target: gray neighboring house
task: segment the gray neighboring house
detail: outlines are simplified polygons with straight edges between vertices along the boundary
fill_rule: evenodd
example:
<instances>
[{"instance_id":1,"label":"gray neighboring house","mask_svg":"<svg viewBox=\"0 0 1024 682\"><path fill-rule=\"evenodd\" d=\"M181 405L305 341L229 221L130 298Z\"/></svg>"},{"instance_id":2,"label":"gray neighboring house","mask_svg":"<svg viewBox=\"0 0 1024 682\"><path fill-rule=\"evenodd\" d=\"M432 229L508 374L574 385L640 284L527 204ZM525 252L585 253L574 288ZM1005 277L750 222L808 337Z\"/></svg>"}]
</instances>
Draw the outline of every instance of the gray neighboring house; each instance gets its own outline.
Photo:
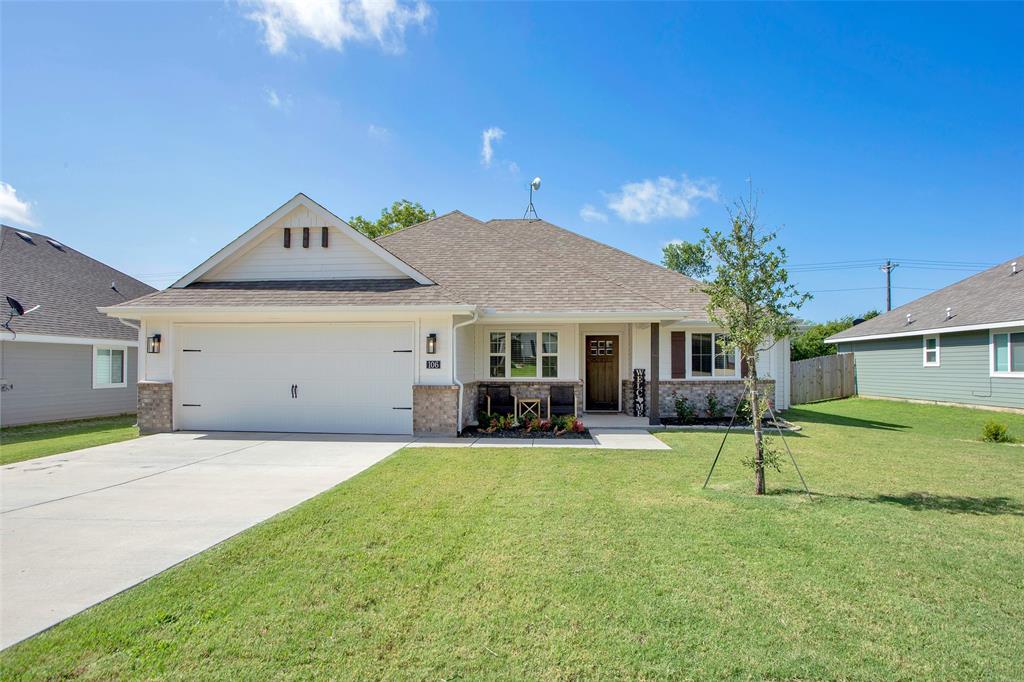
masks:
<instances>
[{"instance_id":1,"label":"gray neighboring house","mask_svg":"<svg viewBox=\"0 0 1024 682\"><path fill-rule=\"evenodd\" d=\"M28 309L39 304L40 308L10 322L12 332L0 328L0 422L2 426L131 413L136 411L137 397L138 331L97 311L98 306L110 306L150 293L156 290L43 234L0 225L0 306L5 321L8 308L4 296L12 296Z\"/></svg>"},{"instance_id":2,"label":"gray neighboring house","mask_svg":"<svg viewBox=\"0 0 1024 682\"><path fill-rule=\"evenodd\" d=\"M862 396L895 398L1024 411L1024 259L1022 255L829 337L828 342L838 344L838 351L855 353L857 392Z\"/></svg>"}]
</instances>

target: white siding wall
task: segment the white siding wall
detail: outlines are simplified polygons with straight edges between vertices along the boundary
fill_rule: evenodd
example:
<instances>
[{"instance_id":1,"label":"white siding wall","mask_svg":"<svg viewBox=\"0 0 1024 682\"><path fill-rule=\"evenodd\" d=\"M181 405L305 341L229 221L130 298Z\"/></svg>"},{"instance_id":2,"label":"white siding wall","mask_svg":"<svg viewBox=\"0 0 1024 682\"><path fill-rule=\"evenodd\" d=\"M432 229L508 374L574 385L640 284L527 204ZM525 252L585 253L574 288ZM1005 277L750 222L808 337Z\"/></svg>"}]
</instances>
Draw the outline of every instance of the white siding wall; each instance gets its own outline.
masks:
<instances>
[{"instance_id":1,"label":"white siding wall","mask_svg":"<svg viewBox=\"0 0 1024 682\"><path fill-rule=\"evenodd\" d=\"M327 248L321 247L321 228L324 222L304 207L298 207L270 229L253 244L227 259L201 278L202 281L239 281L325 279L385 279L404 278L408 276L369 251L346 234L333 227L329 228L329 244ZM283 230L287 227L292 228L290 248L283 248ZM310 227L309 248L302 247L302 227Z\"/></svg>"},{"instance_id":2,"label":"white siding wall","mask_svg":"<svg viewBox=\"0 0 1024 682\"><path fill-rule=\"evenodd\" d=\"M456 331L457 339L456 377L464 383L477 380L476 361L477 351L476 344L478 325L472 324L461 327ZM466 318L456 318L456 324Z\"/></svg>"}]
</instances>

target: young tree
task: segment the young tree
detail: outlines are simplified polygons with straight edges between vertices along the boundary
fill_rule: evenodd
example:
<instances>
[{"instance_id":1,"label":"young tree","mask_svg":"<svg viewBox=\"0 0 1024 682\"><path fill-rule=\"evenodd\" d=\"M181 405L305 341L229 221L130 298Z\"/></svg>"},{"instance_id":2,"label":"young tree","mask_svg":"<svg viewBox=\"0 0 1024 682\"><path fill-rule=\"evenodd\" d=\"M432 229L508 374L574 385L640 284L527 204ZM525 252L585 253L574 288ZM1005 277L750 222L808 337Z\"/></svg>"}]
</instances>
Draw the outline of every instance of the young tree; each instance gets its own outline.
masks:
<instances>
[{"instance_id":1,"label":"young tree","mask_svg":"<svg viewBox=\"0 0 1024 682\"><path fill-rule=\"evenodd\" d=\"M405 199L393 202L390 208L381 210L381 217L375 221L371 221L361 216L354 216L348 221L351 226L373 239L398 230L436 217L436 213L432 210L428 211L418 202L414 203Z\"/></svg>"},{"instance_id":2,"label":"young tree","mask_svg":"<svg viewBox=\"0 0 1024 682\"><path fill-rule=\"evenodd\" d=\"M731 228L725 233L705 229L704 246L715 259L714 278L701 287L709 297L707 309L710 320L720 326L727 336L720 344L723 352L739 351L747 372L744 380L750 406L754 431L754 450L752 463L755 475L755 494L765 493L765 443L762 431L762 419L766 404L758 397L757 351L791 335L795 324L795 312L812 296L800 292L790 283L785 266L786 254L783 248L774 243L778 233L761 231L757 223L756 203L740 201L731 214Z\"/></svg>"},{"instance_id":3,"label":"young tree","mask_svg":"<svg viewBox=\"0 0 1024 682\"><path fill-rule=\"evenodd\" d=\"M701 242L675 241L663 246L663 265L670 269L695 279L705 279L710 273L709 255Z\"/></svg>"}]
</instances>

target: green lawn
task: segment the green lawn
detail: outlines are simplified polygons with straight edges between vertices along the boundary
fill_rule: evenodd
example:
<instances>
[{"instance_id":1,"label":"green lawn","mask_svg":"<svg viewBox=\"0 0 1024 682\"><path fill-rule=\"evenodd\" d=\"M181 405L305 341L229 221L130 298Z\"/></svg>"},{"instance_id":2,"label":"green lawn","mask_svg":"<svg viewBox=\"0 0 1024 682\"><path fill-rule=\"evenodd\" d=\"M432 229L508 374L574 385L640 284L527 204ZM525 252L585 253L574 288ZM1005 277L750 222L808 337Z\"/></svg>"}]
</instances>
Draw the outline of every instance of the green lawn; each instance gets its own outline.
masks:
<instances>
[{"instance_id":1,"label":"green lawn","mask_svg":"<svg viewBox=\"0 0 1024 682\"><path fill-rule=\"evenodd\" d=\"M8 427L0 430L0 466L31 459L130 439L138 437L138 429L134 426L137 418L133 415L122 416L13 427Z\"/></svg>"},{"instance_id":2,"label":"green lawn","mask_svg":"<svg viewBox=\"0 0 1024 682\"><path fill-rule=\"evenodd\" d=\"M624 679L1023 679L1024 671L1024 447L975 442L983 422L994 417L1024 436L1024 418L950 408L853 399L793 409L788 415L806 428L790 441L816 499L807 503L791 466L768 477L772 496L754 498L749 473L737 462L750 444L750 435L732 436L709 491L699 489L721 433L670 433L663 436L673 451L618 452L559 449L407 449L315 499L1 654L3 679Z\"/></svg>"}]
</instances>

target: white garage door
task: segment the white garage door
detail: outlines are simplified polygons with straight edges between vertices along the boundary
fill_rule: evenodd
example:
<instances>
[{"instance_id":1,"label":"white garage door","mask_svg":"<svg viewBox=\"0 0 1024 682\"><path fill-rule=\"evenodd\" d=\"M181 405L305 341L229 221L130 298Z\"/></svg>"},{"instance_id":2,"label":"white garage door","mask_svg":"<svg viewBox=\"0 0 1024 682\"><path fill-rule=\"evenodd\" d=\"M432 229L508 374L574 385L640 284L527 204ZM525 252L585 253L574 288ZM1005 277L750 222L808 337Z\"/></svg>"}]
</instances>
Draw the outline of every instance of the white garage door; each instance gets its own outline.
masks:
<instances>
[{"instance_id":1,"label":"white garage door","mask_svg":"<svg viewBox=\"0 0 1024 682\"><path fill-rule=\"evenodd\" d=\"M190 325L178 327L176 347L177 359L174 394L180 430L219 430L400 434L412 433L413 333L412 324L377 324L283 325Z\"/></svg>"}]
</instances>

